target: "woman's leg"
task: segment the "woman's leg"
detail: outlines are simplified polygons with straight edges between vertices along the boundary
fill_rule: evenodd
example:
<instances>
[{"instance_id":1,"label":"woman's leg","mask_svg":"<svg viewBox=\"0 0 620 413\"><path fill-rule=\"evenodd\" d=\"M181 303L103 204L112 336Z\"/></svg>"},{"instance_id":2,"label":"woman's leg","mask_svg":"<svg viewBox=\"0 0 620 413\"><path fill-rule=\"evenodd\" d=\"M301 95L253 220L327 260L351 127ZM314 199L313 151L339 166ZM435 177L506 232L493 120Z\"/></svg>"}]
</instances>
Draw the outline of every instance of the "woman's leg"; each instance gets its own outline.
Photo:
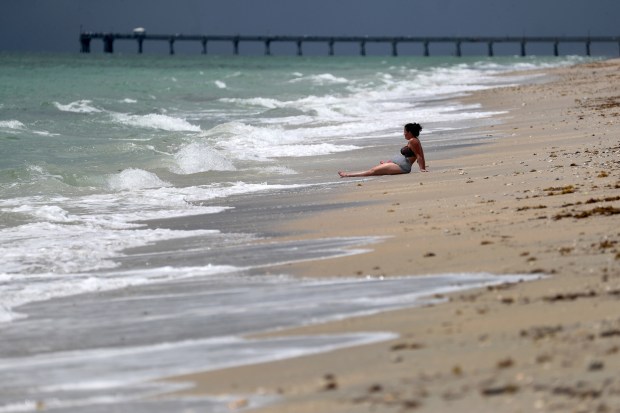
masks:
<instances>
[{"instance_id":1,"label":"woman's leg","mask_svg":"<svg viewBox=\"0 0 620 413\"><path fill-rule=\"evenodd\" d=\"M394 163L390 162L378 165L366 171L356 172L344 172L340 171L339 174L342 177L356 177L371 176L386 175L403 174L401 167Z\"/></svg>"}]
</instances>

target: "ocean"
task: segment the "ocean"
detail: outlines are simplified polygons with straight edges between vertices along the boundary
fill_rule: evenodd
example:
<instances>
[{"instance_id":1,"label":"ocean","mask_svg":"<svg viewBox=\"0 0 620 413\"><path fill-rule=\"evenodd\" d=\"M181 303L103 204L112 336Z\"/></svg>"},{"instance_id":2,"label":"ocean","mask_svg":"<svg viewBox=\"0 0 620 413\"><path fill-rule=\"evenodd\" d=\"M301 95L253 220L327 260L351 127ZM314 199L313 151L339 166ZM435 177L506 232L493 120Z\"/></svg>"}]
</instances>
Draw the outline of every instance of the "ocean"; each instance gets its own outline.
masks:
<instances>
[{"instance_id":1,"label":"ocean","mask_svg":"<svg viewBox=\"0 0 620 413\"><path fill-rule=\"evenodd\" d=\"M171 390L154 380L173 375L283 358L388 339L392 333L249 341L246 334L422 304L434 293L498 282L489 274L459 274L391 279L299 280L287 274L268 275L256 270L282 263L361 253L381 239L367 237L278 242L278 221L326 207L307 200L335 192L343 183L336 171L366 169L401 147L403 124L419 121L424 127L421 138L428 160L446 158L471 145L483 145L490 137L468 131L491 122L497 113L455 100L473 91L531 81L538 75L512 71L564 66L585 61L582 57L462 57L292 57L0 54L0 383L0 412L49 410L64 411L168 411L189 406L227 411L221 399L170 399L155 407L148 397Z\"/></svg>"}]
</instances>

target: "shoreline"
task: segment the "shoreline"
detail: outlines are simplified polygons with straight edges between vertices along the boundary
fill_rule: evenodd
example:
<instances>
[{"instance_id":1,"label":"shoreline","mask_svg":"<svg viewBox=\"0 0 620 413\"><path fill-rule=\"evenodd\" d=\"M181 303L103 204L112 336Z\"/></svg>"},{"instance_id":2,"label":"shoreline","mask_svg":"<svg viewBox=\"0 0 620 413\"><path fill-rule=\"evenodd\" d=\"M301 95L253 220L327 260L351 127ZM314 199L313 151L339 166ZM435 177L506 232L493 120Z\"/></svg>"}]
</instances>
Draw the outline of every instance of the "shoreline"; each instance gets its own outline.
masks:
<instances>
[{"instance_id":1,"label":"shoreline","mask_svg":"<svg viewBox=\"0 0 620 413\"><path fill-rule=\"evenodd\" d=\"M294 240L340 236L388 236L368 253L286 265L269 269L305 277L336 277L393 276L467 272L514 273L543 273L552 275L544 280L455 293L442 305L399 310L279 332L270 336L389 331L401 335L395 340L287 360L190 375L173 379L194 382L197 387L183 394L265 394L281 396L280 401L254 411L267 412L429 411L558 411L616 409L620 406L620 380L613 376L620 366L617 354L620 347L620 224L620 148L617 137L620 130L620 59L544 71L552 79L545 83L536 83L478 91L457 101L482 104L482 109L508 111L497 118L498 123L480 129L499 138L457 159L426 160L431 172L351 181L335 202L351 206L319 212L283 223L281 240Z\"/></svg>"}]
</instances>

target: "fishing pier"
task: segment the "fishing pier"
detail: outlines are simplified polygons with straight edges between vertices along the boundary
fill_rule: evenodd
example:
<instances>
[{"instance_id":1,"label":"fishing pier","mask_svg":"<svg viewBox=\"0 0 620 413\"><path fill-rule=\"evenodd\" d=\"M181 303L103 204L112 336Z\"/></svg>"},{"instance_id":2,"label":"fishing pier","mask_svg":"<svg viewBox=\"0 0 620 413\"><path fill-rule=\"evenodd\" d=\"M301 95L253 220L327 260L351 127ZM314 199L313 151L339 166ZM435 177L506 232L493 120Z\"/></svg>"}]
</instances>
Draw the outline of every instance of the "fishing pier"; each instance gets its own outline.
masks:
<instances>
[{"instance_id":1,"label":"fishing pier","mask_svg":"<svg viewBox=\"0 0 620 413\"><path fill-rule=\"evenodd\" d=\"M135 29L133 33L114 33L84 32L80 34L81 53L91 53L91 40L100 38L103 42L103 53L114 53L114 42L121 40L126 41L135 41L137 45L137 53L143 54L145 41L167 42L169 46L169 55L175 55L175 42L195 42L201 45L201 54L207 54L208 44L212 42L229 42L232 47L232 53L238 56L240 43L253 42L264 43L264 55L271 55L271 44L278 42L284 42L296 44L298 57L303 55L303 45L307 43L323 43L327 45L327 55L334 56L336 43L355 43L359 45L359 55L366 56L366 45L370 43L382 43L391 45L391 56L399 56L398 44L413 43L423 45L423 56L431 56L431 44L448 43L454 45L454 56L462 56L462 45L468 43L481 43L487 45L487 56L494 56L494 45L502 43L512 43L520 46L520 56L527 56L527 44L538 43L545 43L551 45L549 49L555 57L560 55L559 47L561 43L583 43L585 55L590 56L592 43L614 43L618 45L618 50L620 55L620 36L604 36L518 37L414 37L407 36L397 37L373 36L278 36L218 35L148 34L142 29Z\"/></svg>"}]
</instances>

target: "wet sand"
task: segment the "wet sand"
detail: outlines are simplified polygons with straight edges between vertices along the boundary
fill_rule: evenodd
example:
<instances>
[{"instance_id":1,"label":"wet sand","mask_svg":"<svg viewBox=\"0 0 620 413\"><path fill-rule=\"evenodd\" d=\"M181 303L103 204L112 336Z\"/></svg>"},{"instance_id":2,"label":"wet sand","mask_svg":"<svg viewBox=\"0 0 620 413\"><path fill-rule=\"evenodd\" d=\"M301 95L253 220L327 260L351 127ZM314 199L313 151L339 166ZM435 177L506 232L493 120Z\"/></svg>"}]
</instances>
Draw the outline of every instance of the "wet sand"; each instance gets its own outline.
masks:
<instances>
[{"instance_id":1,"label":"wet sand","mask_svg":"<svg viewBox=\"0 0 620 413\"><path fill-rule=\"evenodd\" d=\"M264 394L281 396L279 402L252 411L262 412L487 412L620 412L620 272L620 59L545 71L551 78L550 82L482 91L461 100L471 103L480 102L485 110L508 111L478 133L492 141L448 160L426 159L430 173L414 173L407 175L350 180L330 202L341 204L341 208L329 209L284 222L279 230L290 240L332 237L388 237L366 254L286 265L268 270L310 277L391 276L473 272L487 272L496 274L541 273L549 276L541 280L452 294L444 304L395 311L285 331L277 335L298 335L369 331L395 332L401 336L396 340L270 363L235 368L176 378L196 383L190 394L239 395L230 410L250 407L243 395Z\"/></svg>"}]
</instances>

